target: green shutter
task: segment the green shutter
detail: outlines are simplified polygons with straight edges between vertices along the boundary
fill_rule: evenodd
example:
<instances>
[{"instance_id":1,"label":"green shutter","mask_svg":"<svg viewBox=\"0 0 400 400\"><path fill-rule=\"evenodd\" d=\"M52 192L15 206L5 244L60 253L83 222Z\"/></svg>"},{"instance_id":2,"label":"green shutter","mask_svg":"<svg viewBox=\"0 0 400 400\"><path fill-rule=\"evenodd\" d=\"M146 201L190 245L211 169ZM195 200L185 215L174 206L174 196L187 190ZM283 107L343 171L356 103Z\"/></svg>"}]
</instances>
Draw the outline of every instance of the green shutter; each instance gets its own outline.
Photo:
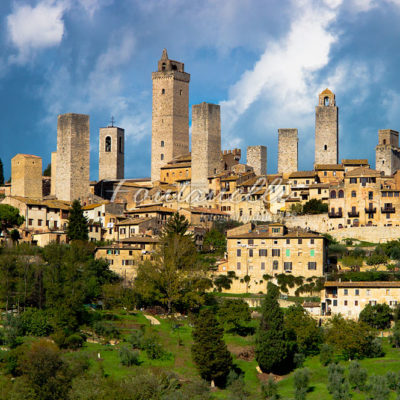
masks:
<instances>
[{"instance_id":1,"label":"green shutter","mask_svg":"<svg viewBox=\"0 0 400 400\"><path fill-rule=\"evenodd\" d=\"M286 249L286 257L290 257L290 249Z\"/></svg>"},{"instance_id":2,"label":"green shutter","mask_svg":"<svg viewBox=\"0 0 400 400\"><path fill-rule=\"evenodd\" d=\"M314 257L315 253L315 250L313 249L311 250L310 251L310 256Z\"/></svg>"}]
</instances>

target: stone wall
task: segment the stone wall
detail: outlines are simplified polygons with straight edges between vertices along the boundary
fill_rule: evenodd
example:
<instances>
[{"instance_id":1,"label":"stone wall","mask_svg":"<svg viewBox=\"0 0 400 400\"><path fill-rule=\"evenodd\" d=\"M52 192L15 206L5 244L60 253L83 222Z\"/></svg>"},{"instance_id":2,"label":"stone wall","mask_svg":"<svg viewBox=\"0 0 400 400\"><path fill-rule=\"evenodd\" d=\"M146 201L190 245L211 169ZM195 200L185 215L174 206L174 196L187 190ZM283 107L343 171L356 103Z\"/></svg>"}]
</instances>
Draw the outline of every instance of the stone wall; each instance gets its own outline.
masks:
<instances>
[{"instance_id":1,"label":"stone wall","mask_svg":"<svg viewBox=\"0 0 400 400\"><path fill-rule=\"evenodd\" d=\"M347 238L352 238L364 241L375 243L384 243L388 241L400 239L400 227L393 226L391 227L386 226L380 227L372 227L354 227L332 230L331 229L328 233L340 241Z\"/></svg>"},{"instance_id":2,"label":"stone wall","mask_svg":"<svg viewBox=\"0 0 400 400\"><path fill-rule=\"evenodd\" d=\"M298 129L278 129L278 173L287 173L296 172L298 169Z\"/></svg>"},{"instance_id":3,"label":"stone wall","mask_svg":"<svg viewBox=\"0 0 400 400\"><path fill-rule=\"evenodd\" d=\"M56 194L56 174L57 156L57 152L52 152L51 155L51 185L50 194L53 196L57 195Z\"/></svg>"},{"instance_id":4,"label":"stone wall","mask_svg":"<svg viewBox=\"0 0 400 400\"><path fill-rule=\"evenodd\" d=\"M318 232L322 233L326 233L330 228L330 220L327 213L323 213L325 214L305 215L295 216L291 216L284 218L283 223L289 228L296 228L307 229Z\"/></svg>"},{"instance_id":5,"label":"stone wall","mask_svg":"<svg viewBox=\"0 0 400 400\"><path fill-rule=\"evenodd\" d=\"M107 180L124 179L124 152L125 146L124 141L125 133L124 129L117 127L109 127L105 128L100 128L99 141L99 180Z\"/></svg>"},{"instance_id":6,"label":"stone wall","mask_svg":"<svg viewBox=\"0 0 400 400\"><path fill-rule=\"evenodd\" d=\"M193 105L192 110L192 172L191 176L192 188L201 190L204 194L208 193L208 180L209 176L214 175L220 172L221 164L221 133L220 106L204 102L197 105Z\"/></svg>"},{"instance_id":7,"label":"stone wall","mask_svg":"<svg viewBox=\"0 0 400 400\"><path fill-rule=\"evenodd\" d=\"M82 114L70 114L58 115L57 142L56 190L56 196L58 200L72 201L76 199L84 199L89 195L90 155L90 139L89 116Z\"/></svg>"},{"instance_id":8,"label":"stone wall","mask_svg":"<svg viewBox=\"0 0 400 400\"><path fill-rule=\"evenodd\" d=\"M267 146L257 145L259 146L247 146L247 165L252 166L256 175L267 175Z\"/></svg>"},{"instance_id":9,"label":"stone wall","mask_svg":"<svg viewBox=\"0 0 400 400\"><path fill-rule=\"evenodd\" d=\"M42 159L38 156L22 154L18 154L12 158L11 165L11 195L25 197L35 199L42 199Z\"/></svg>"},{"instance_id":10,"label":"stone wall","mask_svg":"<svg viewBox=\"0 0 400 400\"><path fill-rule=\"evenodd\" d=\"M168 162L177 157L189 153L189 88L190 74L183 72L183 64L169 60L165 51L159 63L158 71L152 73L153 87L152 133L151 181L156 181L160 179L160 168Z\"/></svg>"}]
</instances>

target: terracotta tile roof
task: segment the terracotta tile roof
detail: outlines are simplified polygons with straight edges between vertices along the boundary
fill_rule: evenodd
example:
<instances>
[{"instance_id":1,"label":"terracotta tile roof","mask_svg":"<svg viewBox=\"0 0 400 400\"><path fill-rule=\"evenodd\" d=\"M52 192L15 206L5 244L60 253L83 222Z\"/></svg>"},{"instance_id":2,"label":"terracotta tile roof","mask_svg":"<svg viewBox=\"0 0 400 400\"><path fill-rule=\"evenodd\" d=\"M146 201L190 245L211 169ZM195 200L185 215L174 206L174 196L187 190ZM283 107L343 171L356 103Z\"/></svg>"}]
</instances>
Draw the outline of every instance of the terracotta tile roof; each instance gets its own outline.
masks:
<instances>
[{"instance_id":1,"label":"terracotta tile roof","mask_svg":"<svg viewBox=\"0 0 400 400\"><path fill-rule=\"evenodd\" d=\"M367 165L369 164L368 159L342 159L342 164L345 165Z\"/></svg>"},{"instance_id":2,"label":"terracotta tile roof","mask_svg":"<svg viewBox=\"0 0 400 400\"><path fill-rule=\"evenodd\" d=\"M102 203L90 204L82 207L82 210L86 211L94 209L104 204L108 204L110 202L106 202Z\"/></svg>"},{"instance_id":3,"label":"terracotta tile roof","mask_svg":"<svg viewBox=\"0 0 400 400\"><path fill-rule=\"evenodd\" d=\"M325 282L324 286L327 287L340 287L349 288L356 287L377 288L384 288L399 287L400 289L400 281L377 281L349 282L327 281L329 282Z\"/></svg>"},{"instance_id":4,"label":"terracotta tile roof","mask_svg":"<svg viewBox=\"0 0 400 400\"><path fill-rule=\"evenodd\" d=\"M120 242L125 243L156 243L160 242L160 239L157 237L136 236L132 236L132 237L120 240Z\"/></svg>"},{"instance_id":5,"label":"terracotta tile roof","mask_svg":"<svg viewBox=\"0 0 400 400\"><path fill-rule=\"evenodd\" d=\"M167 207L159 206L145 206L132 210L126 211L126 213L144 213L149 212L147 213L154 212L164 212L173 214L174 213L178 210Z\"/></svg>"},{"instance_id":6,"label":"terracotta tile roof","mask_svg":"<svg viewBox=\"0 0 400 400\"><path fill-rule=\"evenodd\" d=\"M317 176L317 175L316 171L297 171L295 172L294 172L289 175L289 179L298 178L313 178Z\"/></svg>"},{"instance_id":7,"label":"terracotta tile roof","mask_svg":"<svg viewBox=\"0 0 400 400\"><path fill-rule=\"evenodd\" d=\"M139 224L152 220L154 218L128 218L117 223L116 225L119 226L140 225Z\"/></svg>"},{"instance_id":8,"label":"terracotta tile roof","mask_svg":"<svg viewBox=\"0 0 400 400\"><path fill-rule=\"evenodd\" d=\"M192 212L190 213L203 214L224 215L228 216L229 214L218 209L214 208L211 209L202 207L193 207L189 209L184 209L186 210Z\"/></svg>"},{"instance_id":9,"label":"terracotta tile roof","mask_svg":"<svg viewBox=\"0 0 400 400\"><path fill-rule=\"evenodd\" d=\"M28 205L33 205L44 206L50 208L54 208L66 210L70 210L71 208L71 202L56 200L41 200L33 199L17 196L10 196L10 198L15 199L19 201Z\"/></svg>"},{"instance_id":10,"label":"terracotta tile roof","mask_svg":"<svg viewBox=\"0 0 400 400\"><path fill-rule=\"evenodd\" d=\"M291 238L318 238L323 239L325 238L321 235L310 232L298 231L291 231L285 234L281 235L272 235L267 232L255 232L251 232L239 234L228 236L228 239L268 239Z\"/></svg>"},{"instance_id":11,"label":"terracotta tile roof","mask_svg":"<svg viewBox=\"0 0 400 400\"><path fill-rule=\"evenodd\" d=\"M183 168L187 168L191 167L191 162L182 162L180 163L169 163L160 168L163 169L172 169Z\"/></svg>"},{"instance_id":12,"label":"terracotta tile roof","mask_svg":"<svg viewBox=\"0 0 400 400\"><path fill-rule=\"evenodd\" d=\"M314 168L316 170L314 171L332 170L344 170L344 167L340 164L316 164Z\"/></svg>"},{"instance_id":13,"label":"terracotta tile roof","mask_svg":"<svg viewBox=\"0 0 400 400\"><path fill-rule=\"evenodd\" d=\"M378 177L382 176L381 172L380 172L376 170L365 167L358 167L346 173L346 178L353 177Z\"/></svg>"}]
</instances>

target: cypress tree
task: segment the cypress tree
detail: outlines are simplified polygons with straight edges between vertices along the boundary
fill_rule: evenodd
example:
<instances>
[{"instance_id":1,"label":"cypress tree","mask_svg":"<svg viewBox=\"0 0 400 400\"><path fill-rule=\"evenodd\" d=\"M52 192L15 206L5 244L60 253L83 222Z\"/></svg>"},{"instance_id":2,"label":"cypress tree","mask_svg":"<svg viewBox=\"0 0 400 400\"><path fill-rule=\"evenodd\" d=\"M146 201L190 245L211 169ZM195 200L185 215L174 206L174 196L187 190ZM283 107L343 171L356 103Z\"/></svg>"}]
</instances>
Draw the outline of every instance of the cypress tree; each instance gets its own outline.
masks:
<instances>
[{"instance_id":1,"label":"cypress tree","mask_svg":"<svg viewBox=\"0 0 400 400\"><path fill-rule=\"evenodd\" d=\"M226 379L232 367L232 357L223 339L223 334L224 330L217 320L213 311L209 309L202 309L199 313L195 321L195 325L192 334L194 343L191 350L192 354L192 358L202 378L210 382L213 380L217 386L224 386L226 383Z\"/></svg>"},{"instance_id":2,"label":"cypress tree","mask_svg":"<svg viewBox=\"0 0 400 400\"><path fill-rule=\"evenodd\" d=\"M262 371L268 373L283 374L289 371L293 368L293 360L296 349L296 343L288 338L288 334L284 326L284 315L278 303L279 290L277 286L269 282L267 288L267 294L263 302L261 312L262 316L256 337L256 345L255 349L256 359Z\"/></svg>"},{"instance_id":3,"label":"cypress tree","mask_svg":"<svg viewBox=\"0 0 400 400\"><path fill-rule=\"evenodd\" d=\"M67 231L67 235L69 240L81 240L88 241L88 223L86 218L83 214L83 210L82 210L80 202L78 200L74 200L70 213L68 223Z\"/></svg>"},{"instance_id":4,"label":"cypress tree","mask_svg":"<svg viewBox=\"0 0 400 400\"><path fill-rule=\"evenodd\" d=\"M0 160L0 185L4 185L4 177L3 164L1 158Z\"/></svg>"}]
</instances>

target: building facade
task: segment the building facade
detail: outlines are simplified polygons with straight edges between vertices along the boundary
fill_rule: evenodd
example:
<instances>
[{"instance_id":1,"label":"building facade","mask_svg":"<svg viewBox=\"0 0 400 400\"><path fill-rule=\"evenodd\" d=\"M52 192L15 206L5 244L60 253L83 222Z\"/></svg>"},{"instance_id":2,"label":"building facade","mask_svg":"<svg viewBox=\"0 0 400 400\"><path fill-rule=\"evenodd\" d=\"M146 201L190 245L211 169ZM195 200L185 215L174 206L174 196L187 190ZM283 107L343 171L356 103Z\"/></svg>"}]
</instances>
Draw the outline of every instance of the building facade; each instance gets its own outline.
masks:
<instances>
[{"instance_id":1,"label":"building facade","mask_svg":"<svg viewBox=\"0 0 400 400\"><path fill-rule=\"evenodd\" d=\"M122 128L111 126L106 127L108 128L100 128L99 141L99 181L104 180L124 179L124 162L125 140L125 132Z\"/></svg>"}]
</instances>

